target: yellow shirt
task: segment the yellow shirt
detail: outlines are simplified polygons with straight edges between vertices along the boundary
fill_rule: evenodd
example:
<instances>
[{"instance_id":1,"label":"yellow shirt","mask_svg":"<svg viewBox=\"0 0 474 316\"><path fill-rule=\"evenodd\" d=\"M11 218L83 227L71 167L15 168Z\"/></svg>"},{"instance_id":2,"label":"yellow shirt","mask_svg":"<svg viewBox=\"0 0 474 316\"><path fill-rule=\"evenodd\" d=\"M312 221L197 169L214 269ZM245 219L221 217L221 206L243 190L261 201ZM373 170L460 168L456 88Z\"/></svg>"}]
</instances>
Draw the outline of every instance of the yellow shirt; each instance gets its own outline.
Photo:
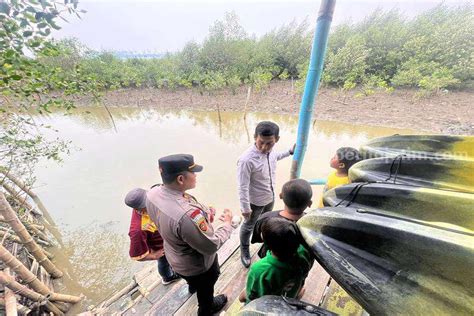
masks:
<instances>
[{"instance_id":1,"label":"yellow shirt","mask_svg":"<svg viewBox=\"0 0 474 316\"><path fill-rule=\"evenodd\" d=\"M329 190L339 186L345 185L350 183L350 180L348 176L344 176L342 177L337 175L337 171L335 170L329 174L327 180L327 182L324 188L323 193ZM319 207L324 207L323 203L323 199L321 196Z\"/></svg>"}]
</instances>

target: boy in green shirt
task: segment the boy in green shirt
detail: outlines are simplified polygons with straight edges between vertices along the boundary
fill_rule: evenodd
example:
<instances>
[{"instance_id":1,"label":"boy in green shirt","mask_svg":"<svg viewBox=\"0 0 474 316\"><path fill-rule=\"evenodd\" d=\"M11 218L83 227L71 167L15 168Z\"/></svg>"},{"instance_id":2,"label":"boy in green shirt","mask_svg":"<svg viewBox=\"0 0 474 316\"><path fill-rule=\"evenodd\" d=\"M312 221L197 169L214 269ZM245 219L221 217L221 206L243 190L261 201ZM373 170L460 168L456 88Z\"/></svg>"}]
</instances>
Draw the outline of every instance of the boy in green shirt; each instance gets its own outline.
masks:
<instances>
[{"instance_id":1,"label":"boy in green shirt","mask_svg":"<svg viewBox=\"0 0 474 316\"><path fill-rule=\"evenodd\" d=\"M283 218L274 217L267 220L262 224L262 234L263 240L269 250L266 256L253 264L250 268L247 280L246 293L242 293L239 299L247 303L264 295L281 295L293 298L299 298L304 294L303 284L313 264L313 258L304 246L301 245L302 241L296 225Z\"/></svg>"}]
</instances>

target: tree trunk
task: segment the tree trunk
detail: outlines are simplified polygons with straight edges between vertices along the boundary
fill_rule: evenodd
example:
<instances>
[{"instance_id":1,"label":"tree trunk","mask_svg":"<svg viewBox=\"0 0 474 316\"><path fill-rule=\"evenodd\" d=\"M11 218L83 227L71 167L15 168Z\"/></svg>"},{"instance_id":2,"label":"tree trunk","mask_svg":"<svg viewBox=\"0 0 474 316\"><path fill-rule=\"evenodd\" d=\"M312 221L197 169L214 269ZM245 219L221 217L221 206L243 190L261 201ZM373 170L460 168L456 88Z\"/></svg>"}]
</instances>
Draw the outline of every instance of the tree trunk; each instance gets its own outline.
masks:
<instances>
[{"instance_id":1,"label":"tree trunk","mask_svg":"<svg viewBox=\"0 0 474 316\"><path fill-rule=\"evenodd\" d=\"M217 106L218 119L219 127L219 133L221 139L222 137L222 119L220 109L219 103L218 101Z\"/></svg>"},{"instance_id":2,"label":"tree trunk","mask_svg":"<svg viewBox=\"0 0 474 316\"><path fill-rule=\"evenodd\" d=\"M247 92L247 96L246 101L244 107L244 120L246 120L247 110L248 105L251 94L252 89L252 85L249 85Z\"/></svg>"},{"instance_id":3,"label":"tree trunk","mask_svg":"<svg viewBox=\"0 0 474 316\"><path fill-rule=\"evenodd\" d=\"M0 272L0 283L6 287L17 293L26 297L34 301L41 302L46 302L46 308L50 311L57 315L64 315L64 313L60 311L57 307L44 296L34 291L19 283L12 277L8 275L3 272Z\"/></svg>"},{"instance_id":4,"label":"tree trunk","mask_svg":"<svg viewBox=\"0 0 474 316\"><path fill-rule=\"evenodd\" d=\"M0 172L4 174L5 176L26 193L31 197L43 214L43 215L46 220L50 225L48 228L52 234L56 239L62 247L64 247L61 234L57 228L57 226L54 221L50 214L41 201L37 195L27 187L24 183L14 176L2 168L0 168Z\"/></svg>"},{"instance_id":5,"label":"tree trunk","mask_svg":"<svg viewBox=\"0 0 474 316\"><path fill-rule=\"evenodd\" d=\"M45 254L32 237L28 232L25 227L18 218L16 214L11 207L3 194L4 193L0 193L0 212L3 216L6 222L9 223L15 232L22 241L24 245L35 258L46 270L52 277L57 278L62 277L63 273L49 260Z\"/></svg>"}]
</instances>

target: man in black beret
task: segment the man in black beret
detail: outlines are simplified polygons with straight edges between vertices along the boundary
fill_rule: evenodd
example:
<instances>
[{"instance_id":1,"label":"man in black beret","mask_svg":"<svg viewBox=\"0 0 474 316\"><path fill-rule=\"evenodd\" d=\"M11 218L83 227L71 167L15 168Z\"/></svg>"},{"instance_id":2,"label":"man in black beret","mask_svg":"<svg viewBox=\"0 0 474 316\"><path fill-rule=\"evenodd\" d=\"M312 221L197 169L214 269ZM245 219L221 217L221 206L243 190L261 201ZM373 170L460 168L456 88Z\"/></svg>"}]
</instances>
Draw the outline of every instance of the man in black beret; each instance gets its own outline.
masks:
<instances>
[{"instance_id":1,"label":"man in black beret","mask_svg":"<svg viewBox=\"0 0 474 316\"><path fill-rule=\"evenodd\" d=\"M227 297L222 294L214 297L214 286L220 273L217 255L217 251L230 236L233 228L231 224L232 218L232 212L226 209L220 219L220 224L216 229L211 224L214 220L215 210L200 203L192 196L184 192L196 187L196 173L202 171L203 167L194 163L193 155L179 154L159 158L159 167L164 186L155 187L147 193L147 209L151 218L158 226L164 241L164 247L167 258L174 271L184 278L192 288L196 289L197 298L199 306L198 315L211 315L221 310L227 304Z\"/></svg>"}]
</instances>

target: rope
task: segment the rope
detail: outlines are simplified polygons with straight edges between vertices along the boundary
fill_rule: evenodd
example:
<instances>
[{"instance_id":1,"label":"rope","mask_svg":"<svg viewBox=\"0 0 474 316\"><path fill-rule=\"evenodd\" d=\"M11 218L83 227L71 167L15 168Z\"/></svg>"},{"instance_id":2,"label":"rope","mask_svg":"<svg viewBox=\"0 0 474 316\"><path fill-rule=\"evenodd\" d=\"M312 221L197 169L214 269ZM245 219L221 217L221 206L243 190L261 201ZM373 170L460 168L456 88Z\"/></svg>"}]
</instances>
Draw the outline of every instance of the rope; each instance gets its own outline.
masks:
<instances>
[{"instance_id":1,"label":"rope","mask_svg":"<svg viewBox=\"0 0 474 316\"><path fill-rule=\"evenodd\" d=\"M351 197L351 199L349 200L345 206L347 207L351 205L354 201L358 194L361 188L366 185L370 184L369 182L366 182L362 183L357 183L357 185L353 187L351 191L338 202L334 207L338 207L339 206L349 197Z\"/></svg>"},{"instance_id":2,"label":"rope","mask_svg":"<svg viewBox=\"0 0 474 316\"><path fill-rule=\"evenodd\" d=\"M389 176L385 181L385 182L388 181L392 178L393 171L392 170L396 162L398 162L397 165L397 167L395 171L395 175L394 177L393 184L396 184L396 182L400 168L403 158L407 156L404 154L400 154L394 158L391 164L389 171Z\"/></svg>"}]
</instances>

